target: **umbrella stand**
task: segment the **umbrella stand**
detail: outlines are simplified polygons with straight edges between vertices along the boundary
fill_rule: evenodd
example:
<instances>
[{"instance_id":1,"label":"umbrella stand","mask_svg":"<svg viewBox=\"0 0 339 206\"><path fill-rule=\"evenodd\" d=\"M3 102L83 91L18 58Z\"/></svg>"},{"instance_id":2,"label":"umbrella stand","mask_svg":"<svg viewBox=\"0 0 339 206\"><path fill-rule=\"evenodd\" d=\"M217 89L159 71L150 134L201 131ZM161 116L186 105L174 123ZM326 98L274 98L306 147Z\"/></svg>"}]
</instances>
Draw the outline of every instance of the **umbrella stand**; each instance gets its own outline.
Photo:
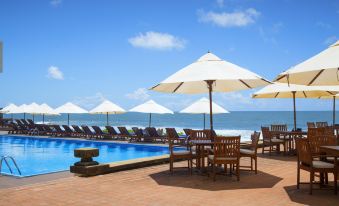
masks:
<instances>
[{"instance_id":1,"label":"umbrella stand","mask_svg":"<svg viewBox=\"0 0 339 206\"><path fill-rule=\"evenodd\" d=\"M204 125L203 123L204 126L203 127L205 131L205 122L206 124L205 120L206 116L205 118L205 113L203 113L203 119Z\"/></svg>"},{"instance_id":2,"label":"umbrella stand","mask_svg":"<svg viewBox=\"0 0 339 206\"><path fill-rule=\"evenodd\" d=\"M149 113L149 127L151 127L151 125L152 113Z\"/></svg>"},{"instance_id":3,"label":"umbrella stand","mask_svg":"<svg viewBox=\"0 0 339 206\"><path fill-rule=\"evenodd\" d=\"M295 96L296 92L294 91L292 92L293 96L293 100L294 112L294 129L296 132L296 103Z\"/></svg>"},{"instance_id":4,"label":"umbrella stand","mask_svg":"<svg viewBox=\"0 0 339 206\"><path fill-rule=\"evenodd\" d=\"M213 128L213 121L212 106L212 85L214 81L215 80L207 80L206 83L207 81L209 92L210 108L210 129L212 132Z\"/></svg>"},{"instance_id":5,"label":"umbrella stand","mask_svg":"<svg viewBox=\"0 0 339 206\"><path fill-rule=\"evenodd\" d=\"M70 114L68 113L67 115L68 119L67 123L68 121L68 127L70 124L70 120L69 122L70 118Z\"/></svg>"},{"instance_id":6,"label":"umbrella stand","mask_svg":"<svg viewBox=\"0 0 339 206\"><path fill-rule=\"evenodd\" d=\"M108 113L107 111L106 116L107 122L107 126L109 126Z\"/></svg>"},{"instance_id":7,"label":"umbrella stand","mask_svg":"<svg viewBox=\"0 0 339 206\"><path fill-rule=\"evenodd\" d=\"M335 115L336 109L336 96L333 96L333 126L335 126L335 122L336 114Z\"/></svg>"}]
</instances>

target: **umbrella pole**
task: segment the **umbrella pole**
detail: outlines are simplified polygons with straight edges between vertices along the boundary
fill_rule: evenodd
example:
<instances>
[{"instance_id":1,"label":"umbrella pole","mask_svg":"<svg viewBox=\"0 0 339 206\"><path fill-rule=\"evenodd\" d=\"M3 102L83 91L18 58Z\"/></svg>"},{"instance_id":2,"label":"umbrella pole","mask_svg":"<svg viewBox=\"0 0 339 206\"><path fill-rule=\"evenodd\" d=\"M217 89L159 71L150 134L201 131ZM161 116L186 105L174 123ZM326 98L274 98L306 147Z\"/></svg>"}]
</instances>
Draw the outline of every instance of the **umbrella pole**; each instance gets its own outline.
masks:
<instances>
[{"instance_id":1,"label":"umbrella pole","mask_svg":"<svg viewBox=\"0 0 339 206\"><path fill-rule=\"evenodd\" d=\"M43 125L45 120L45 115L43 113Z\"/></svg>"},{"instance_id":2,"label":"umbrella pole","mask_svg":"<svg viewBox=\"0 0 339 206\"><path fill-rule=\"evenodd\" d=\"M32 115L33 123L35 119L34 117L36 116L33 114Z\"/></svg>"},{"instance_id":3,"label":"umbrella pole","mask_svg":"<svg viewBox=\"0 0 339 206\"><path fill-rule=\"evenodd\" d=\"M336 96L333 96L333 127L335 124L335 120L336 116L335 111L336 113Z\"/></svg>"},{"instance_id":4,"label":"umbrella pole","mask_svg":"<svg viewBox=\"0 0 339 206\"><path fill-rule=\"evenodd\" d=\"M68 127L70 124L69 120L70 118L69 119L70 115L69 112L67 115L68 117Z\"/></svg>"},{"instance_id":5,"label":"umbrella pole","mask_svg":"<svg viewBox=\"0 0 339 206\"><path fill-rule=\"evenodd\" d=\"M212 85L214 81L212 80L207 80L206 83L207 81L209 92L210 108L210 128L212 132L213 129L213 120L212 105Z\"/></svg>"},{"instance_id":6,"label":"umbrella pole","mask_svg":"<svg viewBox=\"0 0 339 206\"><path fill-rule=\"evenodd\" d=\"M203 127L205 131L205 120L206 116L205 118L205 112L203 115L203 120L204 122Z\"/></svg>"},{"instance_id":7,"label":"umbrella pole","mask_svg":"<svg viewBox=\"0 0 339 206\"><path fill-rule=\"evenodd\" d=\"M293 96L293 100L294 114L294 130L296 130L296 106L295 93L297 92L294 91L292 92Z\"/></svg>"},{"instance_id":8,"label":"umbrella pole","mask_svg":"<svg viewBox=\"0 0 339 206\"><path fill-rule=\"evenodd\" d=\"M107 122L107 126L109 126L108 113L107 111L106 116Z\"/></svg>"},{"instance_id":9,"label":"umbrella pole","mask_svg":"<svg viewBox=\"0 0 339 206\"><path fill-rule=\"evenodd\" d=\"M26 119L26 113L24 113L24 119Z\"/></svg>"},{"instance_id":10,"label":"umbrella pole","mask_svg":"<svg viewBox=\"0 0 339 206\"><path fill-rule=\"evenodd\" d=\"M151 123L152 115L153 114L149 113L149 127L151 127Z\"/></svg>"}]
</instances>

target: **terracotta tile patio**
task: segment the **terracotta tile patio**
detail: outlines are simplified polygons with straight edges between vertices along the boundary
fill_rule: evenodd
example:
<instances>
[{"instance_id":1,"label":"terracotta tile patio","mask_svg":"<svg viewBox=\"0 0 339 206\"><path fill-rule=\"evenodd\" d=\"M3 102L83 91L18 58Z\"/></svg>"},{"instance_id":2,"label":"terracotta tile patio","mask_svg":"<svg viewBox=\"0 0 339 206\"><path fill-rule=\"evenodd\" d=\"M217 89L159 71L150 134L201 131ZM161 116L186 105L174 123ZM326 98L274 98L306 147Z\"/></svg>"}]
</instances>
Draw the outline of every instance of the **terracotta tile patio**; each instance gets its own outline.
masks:
<instances>
[{"instance_id":1,"label":"terracotta tile patio","mask_svg":"<svg viewBox=\"0 0 339 206\"><path fill-rule=\"evenodd\" d=\"M308 185L302 185L300 190L296 190L296 166L295 157L284 157L280 156L272 157L265 156L259 158L259 172L256 176L253 172L241 171L241 182L237 182L235 177L223 176L218 176L215 183L209 177L195 174L190 177L184 169L178 169L172 177L168 171L168 164L120 172L88 178L76 177L67 177L62 179L7 189L0 189L0 205L113 205L231 205L296 205L300 204L309 205L339 205L339 195L334 196L333 191L325 190L315 190L313 196L308 195ZM302 178L304 182L308 179L308 173L302 173ZM177 163L177 165L187 165L183 163ZM242 161L243 164L247 164L247 161Z\"/></svg>"}]
</instances>

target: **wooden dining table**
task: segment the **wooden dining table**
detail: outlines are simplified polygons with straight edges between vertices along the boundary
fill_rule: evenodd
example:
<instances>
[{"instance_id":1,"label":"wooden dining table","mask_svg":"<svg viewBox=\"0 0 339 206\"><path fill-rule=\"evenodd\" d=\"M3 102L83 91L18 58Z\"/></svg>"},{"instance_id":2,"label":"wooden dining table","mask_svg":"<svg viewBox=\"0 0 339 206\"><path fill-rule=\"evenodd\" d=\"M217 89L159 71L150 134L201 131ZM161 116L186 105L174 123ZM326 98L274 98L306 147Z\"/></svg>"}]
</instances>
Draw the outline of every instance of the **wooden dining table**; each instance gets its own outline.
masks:
<instances>
[{"instance_id":1,"label":"wooden dining table","mask_svg":"<svg viewBox=\"0 0 339 206\"><path fill-rule=\"evenodd\" d=\"M307 135L307 132L305 131L270 131L272 135L284 140L288 141L287 148L287 152L291 154L295 154L296 146L295 148L295 143L294 141L295 137L303 137Z\"/></svg>"},{"instance_id":2,"label":"wooden dining table","mask_svg":"<svg viewBox=\"0 0 339 206\"><path fill-rule=\"evenodd\" d=\"M192 147L195 146L196 150L196 166L199 171L204 172L206 168L205 163L205 157L207 157L206 151L207 147L212 148L214 144L212 141L202 140L195 140L197 141L193 141L190 143Z\"/></svg>"},{"instance_id":3,"label":"wooden dining table","mask_svg":"<svg viewBox=\"0 0 339 206\"><path fill-rule=\"evenodd\" d=\"M339 146L320 146L320 151L326 153L328 155L332 155L336 157L339 157Z\"/></svg>"}]
</instances>

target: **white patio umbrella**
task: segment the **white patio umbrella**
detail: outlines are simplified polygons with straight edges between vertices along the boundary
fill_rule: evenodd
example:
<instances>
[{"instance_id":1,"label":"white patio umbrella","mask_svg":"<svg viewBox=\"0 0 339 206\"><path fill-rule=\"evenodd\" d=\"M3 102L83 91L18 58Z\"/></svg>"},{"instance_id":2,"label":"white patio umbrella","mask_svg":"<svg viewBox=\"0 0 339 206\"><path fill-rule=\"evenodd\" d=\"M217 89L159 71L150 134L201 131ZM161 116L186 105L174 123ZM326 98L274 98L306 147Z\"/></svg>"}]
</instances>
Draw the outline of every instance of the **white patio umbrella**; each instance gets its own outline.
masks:
<instances>
[{"instance_id":1,"label":"white patio umbrella","mask_svg":"<svg viewBox=\"0 0 339 206\"><path fill-rule=\"evenodd\" d=\"M117 105L107 100L106 100L99 105L93 109L88 113L93 114L106 114L107 121L107 125L109 125L108 116L110 114L121 114L127 112L124 109Z\"/></svg>"},{"instance_id":2,"label":"white patio umbrella","mask_svg":"<svg viewBox=\"0 0 339 206\"><path fill-rule=\"evenodd\" d=\"M28 106L27 104L23 104L19 106L18 107L13 109L13 110L7 113L12 114L24 114L24 120L26 116L26 114L28 111Z\"/></svg>"},{"instance_id":3,"label":"white patio umbrella","mask_svg":"<svg viewBox=\"0 0 339 206\"><path fill-rule=\"evenodd\" d=\"M43 117L43 124L45 120L45 115L61 115L57 112L55 112L55 110L45 103L44 103L40 105L40 110Z\"/></svg>"},{"instance_id":4,"label":"white patio umbrella","mask_svg":"<svg viewBox=\"0 0 339 206\"><path fill-rule=\"evenodd\" d=\"M35 115L43 114L41 110L40 105L38 105L38 104L34 102L32 103L28 105L27 105L26 109L26 113L28 114L32 114L32 119L34 123L34 119Z\"/></svg>"},{"instance_id":5,"label":"white patio umbrella","mask_svg":"<svg viewBox=\"0 0 339 206\"><path fill-rule=\"evenodd\" d=\"M203 114L203 120L204 130L205 128L205 116L206 114L210 114L209 105L209 101L206 97L200 99L184 109L179 112L182 113L199 114ZM212 103L212 114L218 114L225 113L229 113L229 112L217 104L213 102Z\"/></svg>"},{"instance_id":6,"label":"white patio umbrella","mask_svg":"<svg viewBox=\"0 0 339 206\"><path fill-rule=\"evenodd\" d=\"M11 118L13 119L13 113L11 112L18 110L18 106L15 106L17 105L10 103L12 104L7 105L7 106L0 110L0 113L6 113L11 114Z\"/></svg>"},{"instance_id":7,"label":"white patio umbrella","mask_svg":"<svg viewBox=\"0 0 339 206\"><path fill-rule=\"evenodd\" d=\"M162 92L172 93L195 94L209 92L210 110L210 121L211 131L213 128L212 103L212 92L228 92L249 89L261 86L265 86L271 82L250 71L228 62L221 59L212 53L208 52L208 53L199 58L197 61L183 68L152 88L151 90Z\"/></svg>"},{"instance_id":8,"label":"white patio umbrella","mask_svg":"<svg viewBox=\"0 0 339 206\"><path fill-rule=\"evenodd\" d=\"M88 113L88 111L70 102L68 102L63 105L55 109L55 112L62 114L67 114L68 120L68 124L69 126L70 114L81 114Z\"/></svg>"},{"instance_id":9,"label":"white patio umbrella","mask_svg":"<svg viewBox=\"0 0 339 206\"><path fill-rule=\"evenodd\" d=\"M0 110L0 113L9 113L18 109L18 105L17 107L16 105L12 103L8 105Z\"/></svg>"},{"instance_id":10,"label":"white patio umbrella","mask_svg":"<svg viewBox=\"0 0 339 206\"><path fill-rule=\"evenodd\" d=\"M173 114L173 112L167 108L161 105L152 100L150 100L133 108L128 111L132 112L149 113L149 127L151 127L152 113L161 114Z\"/></svg>"},{"instance_id":11,"label":"white patio umbrella","mask_svg":"<svg viewBox=\"0 0 339 206\"><path fill-rule=\"evenodd\" d=\"M300 85L281 83L274 83L263 88L257 92L256 92L251 96L254 98L293 98L294 118L294 130L296 130L296 108L295 99L298 98L317 98L320 96L331 96L338 93L339 91L339 87L333 86L310 86Z\"/></svg>"},{"instance_id":12,"label":"white patio umbrella","mask_svg":"<svg viewBox=\"0 0 339 206\"><path fill-rule=\"evenodd\" d=\"M328 48L316 55L305 61L301 63L278 75L275 81L294 84L310 85L314 86L319 85L339 85L339 41L338 41L332 45Z\"/></svg>"}]
</instances>

